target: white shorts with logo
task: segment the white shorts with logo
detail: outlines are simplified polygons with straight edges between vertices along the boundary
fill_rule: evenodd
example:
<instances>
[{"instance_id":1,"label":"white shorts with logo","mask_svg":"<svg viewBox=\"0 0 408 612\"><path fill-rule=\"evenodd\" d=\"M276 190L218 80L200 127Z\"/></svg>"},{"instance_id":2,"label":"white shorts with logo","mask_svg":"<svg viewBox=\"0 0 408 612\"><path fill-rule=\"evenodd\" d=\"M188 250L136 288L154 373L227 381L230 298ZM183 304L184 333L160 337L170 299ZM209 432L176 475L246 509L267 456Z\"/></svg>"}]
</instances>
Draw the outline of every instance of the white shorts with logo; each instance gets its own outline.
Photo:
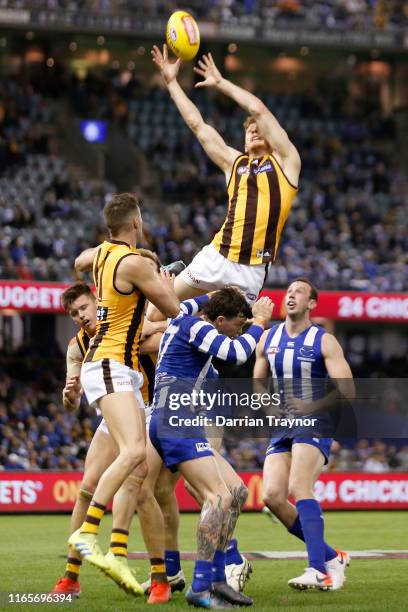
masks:
<instances>
[{"instance_id":1,"label":"white shorts with logo","mask_svg":"<svg viewBox=\"0 0 408 612\"><path fill-rule=\"evenodd\" d=\"M96 361L83 363L81 370L81 384L89 404L93 404L103 397L112 393L133 391L139 404L144 409L144 401L140 390L143 385L143 376L141 372L132 369L127 366L112 359L104 359ZM97 406L95 406L98 414L100 412Z\"/></svg>"},{"instance_id":2,"label":"white shorts with logo","mask_svg":"<svg viewBox=\"0 0 408 612\"><path fill-rule=\"evenodd\" d=\"M195 256L190 264L181 272L180 276L186 284L192 287L202 289L206 292L213 291L231 285L240 287L243 291L249 304L252 306L256 300L264 284L266 273L266 264L250 265L246 265L233 262L222 256L211 244L206 246Z\"/></svg>"}]
</instances>

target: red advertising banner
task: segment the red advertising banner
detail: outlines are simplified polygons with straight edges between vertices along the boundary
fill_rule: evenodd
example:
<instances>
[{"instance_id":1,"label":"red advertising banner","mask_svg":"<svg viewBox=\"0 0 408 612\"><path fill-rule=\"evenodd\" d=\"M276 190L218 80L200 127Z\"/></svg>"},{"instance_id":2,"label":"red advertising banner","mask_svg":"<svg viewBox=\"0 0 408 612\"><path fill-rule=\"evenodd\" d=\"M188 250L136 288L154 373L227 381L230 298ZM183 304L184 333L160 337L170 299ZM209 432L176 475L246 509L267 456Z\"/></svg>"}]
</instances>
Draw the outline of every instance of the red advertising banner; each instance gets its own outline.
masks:
<instances>
[{"instance_id":1,"label":"red advertising banner","mask_svg":"<svg viewBox=\"0 0 408 612\"><path fill-rule=\"evenodd\" d=\"M342 291L324 291L320 292L318 305L313 312L314 316L336 320L353 321L365 321L399 323L408 321L408 294L378 293L369 293ZM47 313L63 313L60 301L61 294L69 285L62 283L5 281L0 281L0 310L8 310ZM284 299L285 291L281 289L277 290L268 289L262 293L271 297L275 303L274 317L279 318L285 317Z\"/></svg>"},{"instance_id":2,"label":"red advertising banner","mask_svg":"<svg viewBox=\"0 0 408 612\"><path fill-rule=\"evenodd\" d=\"M408 509L408 473L389 473L383 474L361 473L323 473L316 484L315 495L324 510L361 510ZM82 476L82 472L0 472L0 513L21 512L27 513L42 512L62 512L71 511L74 505ZM240 475L248 488L249 494L244 510L249 511L258 511L263 508L262 497L262 472L244 472ZM181 511L196 511L199 507L186 490L181 480L177 486L177 496Z\"/></svg>"},{"instance_id":3,"label":"red advertising banner","mask_svg":"<svg viewBox=\"0 0 408 612\"><path fill-rule=\"evenodd\" d=\"M6 281L0 281L0 311L6 309L21 311L44 313L56 313L63 312L60 299L62 293L68 286L67 284L59 283Z\"/></svg>"},{"instance_id":4,"label":"red advertising banner","mask_svg":"<svg viewBox=\"0 0 408 612\"><path fill-rule=\"evenodd\" d=\"M320 317L340 321L357 321L399 323L408 321L408 294L378 293L366 293L345 291L324 291L319 293L318 303L312 314L312 317ZM285 292L281 290L268 290L261 293L270 297L275 302L274 317L279 318L285 318L284 298Z\"/></svg>"}]
</instances>

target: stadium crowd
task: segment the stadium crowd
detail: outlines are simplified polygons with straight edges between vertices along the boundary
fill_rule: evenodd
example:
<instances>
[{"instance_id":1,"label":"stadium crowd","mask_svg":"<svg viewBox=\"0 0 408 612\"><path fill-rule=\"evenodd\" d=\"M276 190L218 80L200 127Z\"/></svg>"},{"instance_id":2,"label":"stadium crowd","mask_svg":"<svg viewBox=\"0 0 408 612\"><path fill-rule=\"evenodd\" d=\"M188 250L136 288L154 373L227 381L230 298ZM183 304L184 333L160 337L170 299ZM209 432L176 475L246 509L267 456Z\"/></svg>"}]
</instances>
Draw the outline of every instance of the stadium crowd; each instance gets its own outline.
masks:
<instances>
[{"instance_id":1,"label":"stadium crowd","mask_svg":"<svg viewBox=\"0 0 408 612\"><path fill-rule=\"evenodd\" d=\"M408 288L408 238L406 230L407 211L405 201L406 185L388 148L393 135L393 123L362 108L344 108L316 97L268 95L263 98L288 130L302 153L301 189L284 232L278 260L271 268L267 284L277 287L302 274L311 277L319 288L404 291ZM71 264L77 253L103 239L103 229L94 225L106 199L116 188L109 183L75 178L67 164L56 153L52 103L26 81L11 77L0 80L0 277L4 279L72 281L73 275ZM159 216L144 207L146 245L157 251L164 263L181 258L188 262L201 245L209 241L222 222L225 214L225 188L224 179L210 162L179 117L166 93L156 86L145 87L133 76L124 83L116 73L111 80L69 81L75 112L117 122L154 163L168 215ZM29 376L26 381L13 382L6 367L0 377L0 469L81 469L96 423L94 413L84 404L77 416L61 412L60 383L65 375ZM408 470L408 447L362 440L354 447L335 445L328 470ZM232 146L242 147L242 114L221 100L195 90L192 95L207 119L220 128ZM261 466L266 440L240 440L233 443L226 440L224 451L236 469L257 469Z\"/></svg>"},{"instance_id":2,"label":"stadium crowd","mask_svg":"<svg viewBox=\"0 0 408 612\"><path fill-rule=\"evenodd\" d=\"M190 0L185 6L198 18L207 21L241 23L245 24L265 22L269 25L281 25L322 26L330 28L359 29L373 28L382 29L393 29L406 25L408 21L408 3L404 0L210 0L204 3L200 0ZM130 13L134 16L142 18L160 18L165 19L180 6L175 0L27 0L1 0L0 7L61 10L70 11L85 11L89 13Z\"/></svg>"},{"instance_id":3,"label":"stadium crowd","mask_svg":"<svg viewBox=\"0 0 408 612\"><path fill-rule=\"evenodd\" d=\"M277 262L270 268L267 285L281 287L302 274L311 277L319 288L391 291L403 291L408 289L408 235L406 231L406 183L388 147L394 134L393 122L366 108L341 108L335 100L322 102L319 96L268 95L263 98L291 135L302 155L301 188L284 231ZM55 154L52 105L29 84L14 78L1 80L0 97L0 205L0 276L5 279L70 281L73 277L71 262L82 249L98 242L104 234L95 224L107 196L116 190L112 184L74 178L63 159ZM153 162L161 188L162 200L167 206L166 214L155 215L147 206L143 209L146 246L156 250L164 263L180 258L189 262L200 247L209 241L222 223L226 209L224 179L208 159L177 113L166 92L156 86L145 87L134 77L125 83L115 74L112 79L79 81L71 78L69 87L77 114L106 119L119 123L129 136ZM233 147L242 148L242 114L222 100L210 97L200 90L191 93L206 118L220 129Z\"/></svg>"},{"instance_id":4,"label":"stadium crowd","mask_svg":"<svg viewBox=\"0 0 408 612\"><path fill-rule=\"evenodd\" d=\"M10 364L5 359L0 370L0 470L82 470L86 453L99 419L83 399L78 413L71 414L61 409L61 382L64 378L63 362L56 360L55 366L44 369L38 366L38 359L32 359L32 366L26 364L23 381L18 359L14 361L14 369L10 371ZM408 445L402 440L359 440L355 442L348 440L342 444L334 442L327 471L362 471L373 472L408 471ZM259 438L250 439L228 434L224 437L223 453L236 470L257 470L262 468L268 440ZM16 375L17 368L21 376Z\"/></svg>"},{"instance_id":5,"label":"stadium crowd","mask_svg":"<svg viewBox=\"0 0 408 612\"><path fill-rule=\"evenodd\" d=\"M23 390L16 394L7 411L5 400L0 400L0 424L2 431L0 447L0 470L82 470L87 450L93 434L93 414L87 414L81 419L67 413L62 413L55 402L46 397L32 396L31 391ZM373 472L408 471L408 445L399 446L380 440L373 441L361 440L352 448L334 442L327 471L341 472L354 471ZM228 449L224 447L222 452L235 469L239 471L262 469L266 448L269 441L262 439L243 439ZM3 380L2 391L5 385Z\"/></svg>"}]
</instances>

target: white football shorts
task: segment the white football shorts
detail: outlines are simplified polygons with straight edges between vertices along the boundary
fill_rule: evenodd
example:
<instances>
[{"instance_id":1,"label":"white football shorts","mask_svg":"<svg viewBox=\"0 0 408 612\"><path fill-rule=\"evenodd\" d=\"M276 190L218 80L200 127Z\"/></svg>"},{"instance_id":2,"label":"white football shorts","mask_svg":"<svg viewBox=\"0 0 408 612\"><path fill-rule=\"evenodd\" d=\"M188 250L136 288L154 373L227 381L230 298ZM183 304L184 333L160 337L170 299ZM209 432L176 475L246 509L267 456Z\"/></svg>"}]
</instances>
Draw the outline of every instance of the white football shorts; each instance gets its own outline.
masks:
<instances>
[{"instance_id":1,"label":"white football shorts","mask_svg":"<svg viewBox=\"0 0 408 612\"><path fill-rule=\"evenodd\" d=\"M201 289L205 292L213 291L228 286L237 286L242 289L250 306L254 304L263 286L266 275L266 264L251 265L246 265L233 262L223 256L210 244L201 249L193 259L191 263L181 272L180 276L187 285Z\"/></svg>"},{"instance_id":2,"label":"white football shorts","mask_svg":"<svg viewBox=\"0 0 408 612\"><path fill-rule=\"evenodd\" d=\"M96 361L83 363L80 376L81 384L89 404L93 404L106 395L119 392L134 392L139 406L144 409L144 402L140 390L143 385L143 376L141 372L132 369L127 366L112 359L103 359ZM99 408L96 412L100 413Z\"/></svg>"}]
</instances>

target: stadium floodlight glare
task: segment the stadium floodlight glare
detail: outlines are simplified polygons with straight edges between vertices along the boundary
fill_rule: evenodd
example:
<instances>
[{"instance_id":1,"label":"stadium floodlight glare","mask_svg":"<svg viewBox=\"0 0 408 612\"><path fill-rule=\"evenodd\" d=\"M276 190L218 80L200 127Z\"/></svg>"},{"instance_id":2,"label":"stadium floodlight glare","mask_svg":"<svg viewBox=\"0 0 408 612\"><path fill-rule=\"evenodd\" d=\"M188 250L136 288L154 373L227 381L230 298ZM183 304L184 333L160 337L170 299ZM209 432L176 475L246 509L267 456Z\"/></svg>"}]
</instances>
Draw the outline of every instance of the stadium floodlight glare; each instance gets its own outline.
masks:
<instances>
[{"instance_id":1,"label":"stadium floodlight glare","mask_svg":"<svg viewBox=\"0 0 408 612\"><path fill-rule=\"evenodd\" d=\"M80 122L80 128L83 136L87 142L93 143L97 143L101 144L105 142L107 134L107 125L106 121L90 120L85 120Z\"/></svg>"}]
</instances>

